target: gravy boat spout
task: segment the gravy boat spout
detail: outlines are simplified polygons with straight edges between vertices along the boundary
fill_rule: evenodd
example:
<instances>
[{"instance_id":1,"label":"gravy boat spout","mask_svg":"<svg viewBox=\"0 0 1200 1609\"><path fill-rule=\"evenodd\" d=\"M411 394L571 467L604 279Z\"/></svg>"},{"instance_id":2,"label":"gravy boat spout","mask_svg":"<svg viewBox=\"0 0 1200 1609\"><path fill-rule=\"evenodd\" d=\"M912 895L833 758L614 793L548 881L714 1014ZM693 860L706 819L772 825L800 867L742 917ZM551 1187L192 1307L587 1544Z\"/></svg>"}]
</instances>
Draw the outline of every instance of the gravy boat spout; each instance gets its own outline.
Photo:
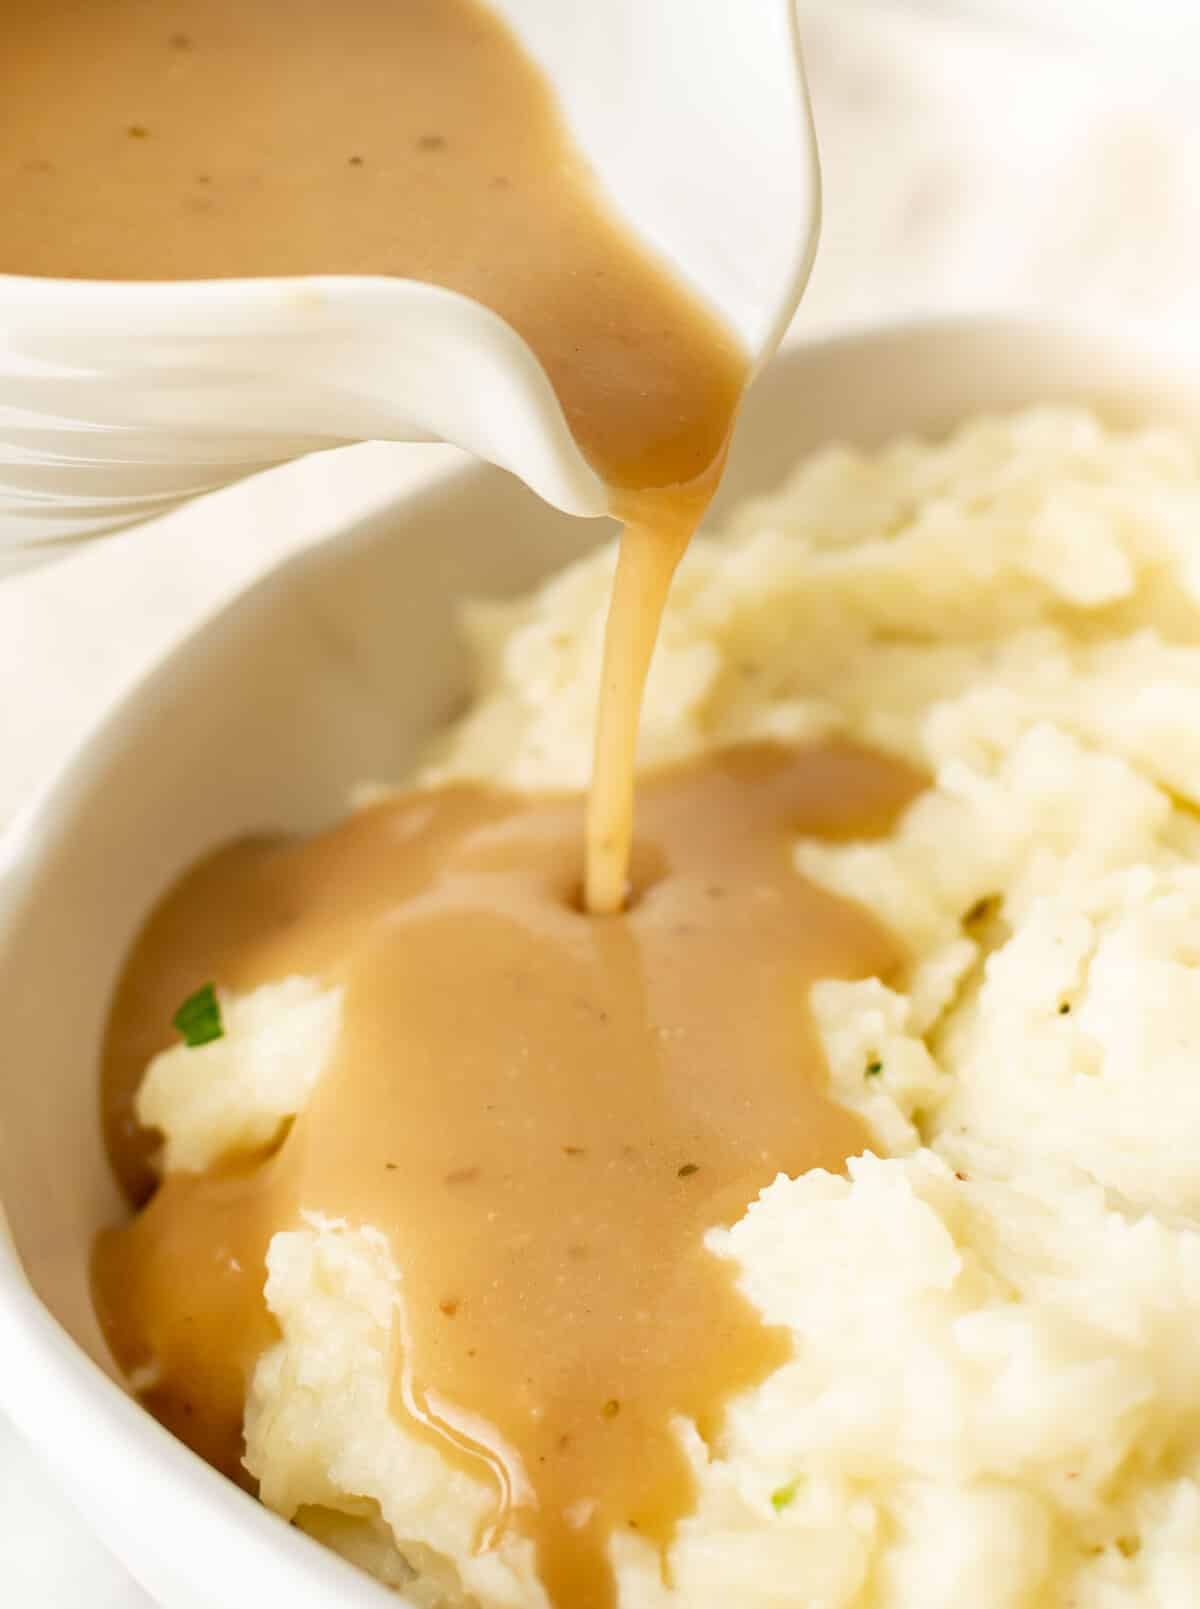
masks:
<instances>
[{"instance_id":1,"label":"gravy boat spout","mask_svg":"<svg viewBox=\"0 0 1200 1609\"><path fill-rule=\"evenodd\" d=\"M38 561L79 541L160 515L181 502L306 453L363 440L446 441L512 472L550 503L575 516L606 514L607 491L576 445L545 370L517 332L483 304L435 285L399 278L337 276L139 283L0 276L0 570ZM818 169L792 0L732 6L725 0L607 0L603 6L563 6L560 0L492 0L556 93L564 118L615 211L732 329L757 369L773 351L800 298L815 250L819 211Z\"/></svg>"}]
</instances>

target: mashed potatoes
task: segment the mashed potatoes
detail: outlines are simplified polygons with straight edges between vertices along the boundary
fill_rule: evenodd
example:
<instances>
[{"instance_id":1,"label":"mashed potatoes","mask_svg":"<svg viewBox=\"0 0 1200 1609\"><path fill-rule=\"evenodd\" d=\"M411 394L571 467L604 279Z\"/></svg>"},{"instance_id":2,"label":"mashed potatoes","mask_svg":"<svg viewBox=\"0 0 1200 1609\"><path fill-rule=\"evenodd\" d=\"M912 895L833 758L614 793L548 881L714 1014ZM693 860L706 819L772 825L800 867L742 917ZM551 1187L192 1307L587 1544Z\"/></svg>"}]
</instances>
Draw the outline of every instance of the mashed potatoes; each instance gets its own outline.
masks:
<instances>
[{"instance_id":1,"label":"mashed potatoes","mask_svg":"<svg viewBox=\"0 0 1200 1609\"><path fill-rule=\"evenodd\" d=\"M715 1446L677 1426L696 1468L698 1506L677 1531L665 1586L653 1550L628 1534L614 1539L614 1560L626 1609L1027 1609L1190 1609L1200 1598L1200 622L1200 457L1191 441L1167 431L1112 434L1086 414L1041 410L967 425L941 446L901 441L872 456L833 448L806 462L780 494L743 507L723 534L699 539L682 567L649 686L641 753L648 766L742 738L852 735L923 765L935 780L886 840L861 845L797 844L800 868L868 905L910 944L916 962L906 995L872 981L818 985L814 1001L837 1096L864 1116L878 1147L842 1177L779 1178L732 1229L709 1236L766 1318L792 1331L795 1358L733 1406ZM545 1603L527 1543L474 1558L470 1545L491 1495L387 1416L398 1277L381 1236L316 1220L272 1241L267 1295L282 1337L258 1365L247 1409L247 1460L267 1502L425 1605L523 1609ZM425 775L485 777L523 787L585 785L611 550L573 567L521 604L475 606L469 622L480 665L478 698ZM183 1166L272 1131L305 1099L335 1033L339 1001L300 979L229 1004L225 1040L151 1065L141 1104ZM292 1010L309 1013L302 1034L282 1027ZM199 1098L211 1065L221 1101Z\"/></svg>"}]
</instances>

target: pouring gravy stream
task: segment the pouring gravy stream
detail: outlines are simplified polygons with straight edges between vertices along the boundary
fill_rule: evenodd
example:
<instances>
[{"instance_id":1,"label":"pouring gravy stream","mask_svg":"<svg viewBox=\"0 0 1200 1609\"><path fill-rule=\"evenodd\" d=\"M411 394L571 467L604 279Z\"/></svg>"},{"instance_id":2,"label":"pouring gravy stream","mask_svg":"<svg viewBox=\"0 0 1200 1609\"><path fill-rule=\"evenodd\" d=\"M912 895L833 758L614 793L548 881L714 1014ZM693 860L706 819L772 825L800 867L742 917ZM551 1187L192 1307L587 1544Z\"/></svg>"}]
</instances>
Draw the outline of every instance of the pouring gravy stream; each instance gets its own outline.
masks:
<instances>
[{"instance_id":1,"label":"pouring gravy stream","mask_svg":"<svg viewBox=\"0 0 1200 1609\"><path fill-rule=\"evenodd\" d=\"M823 1094L824 1067L806 1001L813 979L887 973L901 955L868 914L797 877L788 848L794 834L882 831L922 783L907 769L849 745L731 750L645 782L631 859L634 751L643 686L672 574L719 478L748 366L734 335L608 212L539 72L493 15L467 0L0 0L0 272L95 279L187 279L339 273L397 275L443 284L491 306L523 336L548 372L569 424L625 525L608 628L590 803L464 785L400 796L303 843L250 842L217 852L171 890L140 935L117 988L104 1055L104 1115L113 1163L140 1213L99 1240L95 1262L96 1305L118 1363L154 1375L145 1402L202 1455L242 1481L242 1418L249 1375L277 1333L261 1291L267 1244L314 1213L381 1230L400 1277L393 1415L496 1489L495 1520L478 1545L527 1537L556 1609L603 1609L614 1600L608 1546L617 1532L666 1548L693 1485L670 1424L684 1414L715 1440L725 1402L788 1355L702 1241L706 1227L734 1220L776 1172L841 1166L867 1142L858 1123ZM149 1058L170 1044L172 1011L204 981L238 992L299 973L345 991L340 1042L307 1107L269 1152L157 1181L132 1100Z\"/></svg>"}]
</instances>

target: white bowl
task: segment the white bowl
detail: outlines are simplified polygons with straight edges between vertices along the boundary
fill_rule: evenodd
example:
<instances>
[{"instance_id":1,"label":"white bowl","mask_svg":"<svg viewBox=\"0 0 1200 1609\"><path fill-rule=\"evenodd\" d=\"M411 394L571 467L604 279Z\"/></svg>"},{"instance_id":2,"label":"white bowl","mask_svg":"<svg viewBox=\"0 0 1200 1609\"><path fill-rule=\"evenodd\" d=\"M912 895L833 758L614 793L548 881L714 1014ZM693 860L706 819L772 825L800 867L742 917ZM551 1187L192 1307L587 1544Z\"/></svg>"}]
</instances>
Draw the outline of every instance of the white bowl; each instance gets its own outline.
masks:
<instances>
[{"instance_id":1,"label":"white bowl","mask_svg":"<svg viewBox=\"0 0 1200 1609\"><path fill-rule=\"evenodd\" d=\"M256 1505L162 1430L115 1382L88 1298L88 1256L94 1233L123 1210L103 1156L98 1119L97 1054L108 998L123 953L148 906L178 872L208 846L257 828L310 828L338 814L354 781L401 775L421 740L454 711L464 688L454 609L460 597L521 590L604 534L604 527L560 516L499 471L463 470L280 566L174 651L111 714L0 843L0 1024L5 1072L0 1090L0 1189L11 1239L0 1233L0 1403L35 1443L111 1548L168 1609L237 1609L287 1603L291 1609L378 1609L398 1601ZM771 488L801 453L832 436L871 442L901 431L941 429L968 412L1047 399L1092 401L1115 417L1200 415L1200 372L1181 356L1108 335L1018 322L930 324L847 337L798 350L769 368L749 399L721 501Z\"/></svg>"}]
</instances>

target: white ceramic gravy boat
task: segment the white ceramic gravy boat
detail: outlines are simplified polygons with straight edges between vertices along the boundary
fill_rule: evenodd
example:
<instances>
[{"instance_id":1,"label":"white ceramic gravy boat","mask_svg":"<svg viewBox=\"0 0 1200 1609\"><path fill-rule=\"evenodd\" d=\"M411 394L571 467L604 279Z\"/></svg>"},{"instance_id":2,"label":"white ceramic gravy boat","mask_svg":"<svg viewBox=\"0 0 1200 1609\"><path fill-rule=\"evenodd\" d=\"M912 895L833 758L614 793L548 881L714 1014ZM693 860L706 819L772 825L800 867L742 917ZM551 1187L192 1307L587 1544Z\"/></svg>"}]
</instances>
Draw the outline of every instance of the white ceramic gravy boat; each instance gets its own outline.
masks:
<instances>
[{"instance_id":1,"label":"white ceramic gravy boat","mask_svg":"<svg viewBox=\"0 0 1200 1609\"><path fill-rule=\"evenodd\" d=\"M574 442L544 369L512 327L472 299L422 282L378 277L333 277L168 283L103 283L0 275L0 568L18 568L83 539L161 514L184 500L308 452L360 440L444 440L511 471L557 508L585 517L606 513L605 490ZM792 0L605 0L603 5L564 5L561 0L491 0L553 83L575 136L621 214L720 312L744 343L756 369L772 353L800 298L813 258L819 217L819 177Z\"/></svg>"}]
</instances>

